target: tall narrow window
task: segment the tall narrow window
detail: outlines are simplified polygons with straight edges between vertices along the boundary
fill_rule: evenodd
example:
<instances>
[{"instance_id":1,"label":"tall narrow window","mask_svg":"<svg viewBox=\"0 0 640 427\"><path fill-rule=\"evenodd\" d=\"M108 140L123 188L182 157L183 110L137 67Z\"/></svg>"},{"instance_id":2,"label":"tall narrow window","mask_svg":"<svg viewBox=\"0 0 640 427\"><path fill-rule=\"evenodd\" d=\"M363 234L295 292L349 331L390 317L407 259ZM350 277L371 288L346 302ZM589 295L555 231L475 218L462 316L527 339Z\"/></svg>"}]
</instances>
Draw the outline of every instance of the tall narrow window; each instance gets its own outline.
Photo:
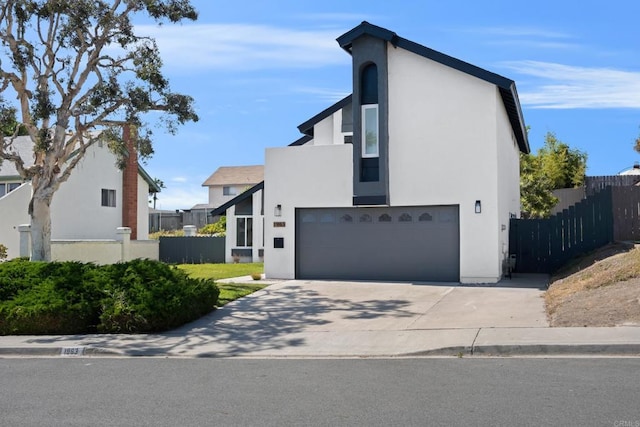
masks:
<instances>
[{"instance_id":1,"label":"tall narrow window","mask_svg":"<svg viewBox=\"0 0 640 427\"><path fill-rule=\"evenodd\" d=\"M253 218L249 217L241 217L236 219L236 245L239 247L252 247L253 239Z\"/></svg>"},{"instance_id":2,"label":"tall narrow window","mask_svg":"<svg viewBox=\"0 0 640 427\"><path fill-rule=\"evenodd\" d=\"M379 180L379 158L380 154L379 143L379 124L378 101L378 77L377 66L374 64L369 64L362 69L360 85L361 121L361 147L360 182L374 182Z\"/></svg>"},{"instance_id":3,"label":"tall narrow window","mask_svg":"<svg viewBox=\"0 0 640 427\"><path fill-rule=\"evenodd\" d=\"M379 157L378 116L378 105L362 105L362 132L363 136L362 153L362 157L368 158L369 157Z\"/></svg>"}]
</instances>

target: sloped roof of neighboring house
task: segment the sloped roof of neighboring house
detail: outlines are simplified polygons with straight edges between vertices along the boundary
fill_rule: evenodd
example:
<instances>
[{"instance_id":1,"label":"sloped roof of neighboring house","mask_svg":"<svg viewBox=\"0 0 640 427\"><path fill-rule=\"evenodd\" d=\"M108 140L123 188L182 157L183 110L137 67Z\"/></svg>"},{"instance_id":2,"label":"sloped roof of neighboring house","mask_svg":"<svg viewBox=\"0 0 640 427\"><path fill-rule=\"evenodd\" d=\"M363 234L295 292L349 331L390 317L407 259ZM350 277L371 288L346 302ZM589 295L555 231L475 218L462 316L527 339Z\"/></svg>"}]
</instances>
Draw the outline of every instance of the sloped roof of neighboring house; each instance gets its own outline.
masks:
<instances>
[{"instance_id":1,"label":"sloped roof of neighboring house","mask_svg":"<svg viewBox=\"0 0 640 427\"><path fill-rule=\"evenodd\" d=\"M12 143L12 147L21 157L25 163L25 167L29 167L33 165L34 159L32 154L33 144L29 136L17 136ZM21 178L18 173L13 163L9 161L3 161L0 167L0 177L9 178ZM157 184L143 168L139 162L138 165L138 174L148 183L150 192L161 192L161 188ZM70 157L76 156L77 150L70 155ZM95 144L95 139L94 141L87 145Z\"/></svg>"},{"instance_id":2,"label":"sloped roof of neighboring house","mask_svg":"<svg viewBox=\"0 0 640 427\"><path fill-rule=\"evenodd\" d=\"M237 185L253 185L264 180L264 165L254 165L252 166L226 166L220 167L201 185L204 186Z\"/></svg>"},{"instance_id":3,"label":"sloped roof of neighboring house","mask_svg":"<svg viewBox=\"0 0 640 427\"><path fill-rule=\"evenodd\" d=\"M260 182L222 205L211 211L211 216L221 215L225 215L227 209L241 202L251 196L256 192L260 190L264 189L264 181Z\"/></svg>"},{"instance_id":4,"label":"sloped roof of neighboring house","mask_svg":"<svg viewBox=\"0 0 640 427\"><path fill-rule=\"evenodd\" d=\"M202 204L197 204L191 207L189 210L200 210L211 209L215 206L205 203L200 203Z\"/></svg>"},{"instance_id":5,"label":"sloped roof of neighboring house","mask_svg":"<svg viewBox=\"0 0 640 427\"><path fill-rule=\"evenodd\" d=\"M336 39L340 46L351 55L352 42L362 36L366 35L387 41L394 46L399 47L421 56L488 82L497 86L499 90L510 121L511 126L521 151L528 154L530 150L524 120L516 88L514 81L476 66L434 50L399 36L395 33L384 28L373 25L363 20L361 24ZM339 110L351 102L351 95L346 97L302 124L298 128L301 132L313 136L313 126L325 118ZM291 145L301 145L295 143Z\"/></svg>"}]
</instances>

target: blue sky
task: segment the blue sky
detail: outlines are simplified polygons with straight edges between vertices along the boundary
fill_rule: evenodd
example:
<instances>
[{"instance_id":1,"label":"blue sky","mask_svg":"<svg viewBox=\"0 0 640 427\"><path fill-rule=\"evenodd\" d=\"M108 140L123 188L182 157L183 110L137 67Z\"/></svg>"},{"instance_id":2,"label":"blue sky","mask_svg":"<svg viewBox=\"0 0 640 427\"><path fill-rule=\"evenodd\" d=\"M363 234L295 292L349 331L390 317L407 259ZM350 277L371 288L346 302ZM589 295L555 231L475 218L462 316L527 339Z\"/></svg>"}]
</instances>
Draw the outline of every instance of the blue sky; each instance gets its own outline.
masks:
<instances>
[{"instance_id":1,"label":"blue sky","mask_svg":"<svg viewBox=\"0 0 640 427\"><path fill-rule=\"evenodd\" d=\"M335 1L194 0L200 14L198 22L158 27L139 25L139 31L157 38L173 90L194 96L200 121L180 128L176 136L155 130L155 154L145 167L151 176L162 179L167 187L159 196L158 209L187 209L197 203L207 203L207 190L200 184L220 166L262 164L266 147L284 146L300 137L297 126L351 92L350 56L339 47L335 39L364 20L386 28L403 37L504 76L516 82L526 124L531 127L529 139L533 152L543 144L545 134L550 130L562 141L588 154L588 175L614 175L640 161L640 155L633 151L634 140L640 133L640 31L637 24L640 2L633 0L591 1L539 0L534 2L457 0Z\"/></svg>"}]
</instances>

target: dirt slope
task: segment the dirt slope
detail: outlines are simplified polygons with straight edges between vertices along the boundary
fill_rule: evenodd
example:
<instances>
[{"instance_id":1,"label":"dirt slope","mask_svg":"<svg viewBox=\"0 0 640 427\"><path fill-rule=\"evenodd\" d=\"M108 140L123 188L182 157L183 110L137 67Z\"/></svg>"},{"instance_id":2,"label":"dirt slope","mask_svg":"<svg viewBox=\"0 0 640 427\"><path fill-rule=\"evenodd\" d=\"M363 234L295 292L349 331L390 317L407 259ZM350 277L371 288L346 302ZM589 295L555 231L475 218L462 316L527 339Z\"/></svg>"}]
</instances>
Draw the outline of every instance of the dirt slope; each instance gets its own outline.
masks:
<instances>
[{"instance_id":1,"label":"dirt slope","mask_svg":"<svg viewBox=\"0 0 640 427\"><path fill-rule=\"evenodd\" d=\"M550 286L545 296L547 315L552 326L622 326L627 325L640 326L640 247L626 244L612 244L598 250L578 260L562 270L552 277Z\"/></svg>"}]
</instances>

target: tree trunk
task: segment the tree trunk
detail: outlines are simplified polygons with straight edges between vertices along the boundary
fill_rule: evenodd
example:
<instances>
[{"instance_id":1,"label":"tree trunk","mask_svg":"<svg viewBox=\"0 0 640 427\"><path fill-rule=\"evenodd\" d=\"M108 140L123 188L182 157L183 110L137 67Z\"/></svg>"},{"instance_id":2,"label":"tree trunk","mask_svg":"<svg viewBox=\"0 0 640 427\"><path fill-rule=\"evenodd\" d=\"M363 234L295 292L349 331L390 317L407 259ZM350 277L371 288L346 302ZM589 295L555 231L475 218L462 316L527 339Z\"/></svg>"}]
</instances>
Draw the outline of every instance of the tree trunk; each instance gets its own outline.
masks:
<instances>
[{"instance_id":1,"label":"tree trunk","mask_svg":"<svg viewBox=\"0 0 640 427\"><path fill-rule=\"evenodd\" d=\"M51 261L51 216L50 207L53 193L44 189L34 188L29 211L31 218L31 261Z\"/></svg>"}]
</instances>

